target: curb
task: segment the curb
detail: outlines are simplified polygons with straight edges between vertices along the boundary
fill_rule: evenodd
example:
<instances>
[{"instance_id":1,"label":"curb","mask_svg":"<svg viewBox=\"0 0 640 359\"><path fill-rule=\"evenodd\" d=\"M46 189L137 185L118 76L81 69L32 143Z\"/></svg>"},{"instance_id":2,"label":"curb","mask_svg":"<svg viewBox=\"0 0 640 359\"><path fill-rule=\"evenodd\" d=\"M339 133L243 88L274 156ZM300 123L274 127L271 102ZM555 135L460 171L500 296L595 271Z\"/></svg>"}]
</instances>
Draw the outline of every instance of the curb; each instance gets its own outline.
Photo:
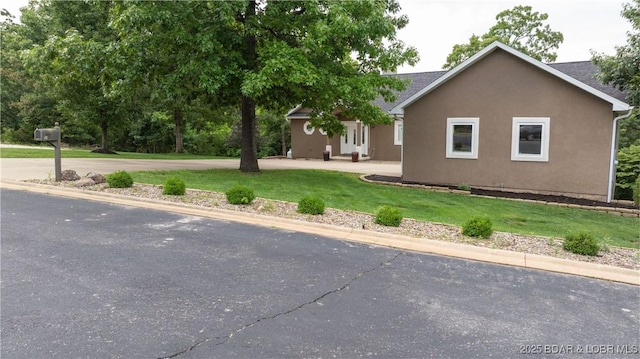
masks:
<instances>
[{"instance_id":1,"label":"curb","mask_svg":"<svg viewBox=\"0 0 640 359\"><path fill-rule=\"evenodd\" d=\"M406 236L313 223L277 217L189 205L150 199L136 198L108 193L85 191L77 189L2 179L0 183L0 188L13 189L64 197L89 200L197 216L293 231L360 243L431 254L511 266L555 272L623 283L640 286L640 271L593 263L575 261L553 257L509 251L427 239L418 239Z\"/></svg>"}]
</instances>

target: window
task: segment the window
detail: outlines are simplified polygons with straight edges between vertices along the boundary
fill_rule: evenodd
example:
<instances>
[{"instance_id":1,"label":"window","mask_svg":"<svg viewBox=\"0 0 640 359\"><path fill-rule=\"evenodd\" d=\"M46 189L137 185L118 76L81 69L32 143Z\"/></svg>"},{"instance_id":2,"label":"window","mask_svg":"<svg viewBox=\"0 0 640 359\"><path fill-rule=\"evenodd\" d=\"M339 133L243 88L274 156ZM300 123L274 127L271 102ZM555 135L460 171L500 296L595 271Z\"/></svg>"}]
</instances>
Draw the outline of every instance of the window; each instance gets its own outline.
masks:
<instances>
[{"instance_id":1,"label":"window","mask_svg":"<svg viewBox=\"0 0 640 359\"><path fill-rule=\"evenodd\" d=\"M446 158L477 159L478 155L479 122L479 118L447 118L446 149Z\"/></svg>"},{"instance_id":2,"label":"window","mask_svg":"<svg viewBox=\"0 0 640 359\"><path fill-rule=\"evenodd\" d=\"M403 141L403 122L399 120L398 120L394 122L394 145L402 145Z\"/></svg>"},{"instance_id":3,"label":"window","mask_svg":"<svg viewBox=\"0 0 640 359\"><path fill-rule=\"evenodd\" d=\"M315 129L311 124L310 121L306 121L303 126L303 128L304 132L308 135L312 135L314 133Z\"/></svg>"},{"instance_id":4,"label":"window","mask_svg":"<svg viewBox=\"0 0 640 359\"><path fill-rule=\"evenodd\" d=\"M529 161L548 162L549 139L550 123L550 118L532 117L514 117L512 124L512 144L511 159L514 161Z\"/></svg>"}]
</instances>

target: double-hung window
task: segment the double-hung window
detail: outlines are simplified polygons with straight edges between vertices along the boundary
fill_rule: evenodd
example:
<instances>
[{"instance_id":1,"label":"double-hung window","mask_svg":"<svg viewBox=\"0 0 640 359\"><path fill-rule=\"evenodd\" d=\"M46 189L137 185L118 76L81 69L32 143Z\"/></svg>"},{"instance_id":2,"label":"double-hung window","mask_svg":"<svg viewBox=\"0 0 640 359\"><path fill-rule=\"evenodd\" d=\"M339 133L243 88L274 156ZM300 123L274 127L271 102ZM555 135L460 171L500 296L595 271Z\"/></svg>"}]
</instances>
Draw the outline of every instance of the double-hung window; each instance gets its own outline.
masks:
<instances>
[{"instance_id":1,"label":"double-hung window","mask_svg":"<svg viewBox=\"0 0 640 359\"><path fill-rule=\"evenodd\" d=\"M479 118L447 118L446 141L446 158L474 159L478 158L479 121Z\"/></svg>"},{"instance_id":2,"label":"double-hung window","mask_svg":"<svg viewBox=\"0 0 640 359\"><path fill-rule=\"evenodd\" d=\"M399 120L395 120L397 121L394 121L394 145L402 145L403 143L403 121Z\"/></svg>"},{"instance_id":3,"label":"double-hung window","mask_svg":"<svg viewBox=\"0 0 640 359\"><path fill-rule=\"evenodd\" d=\"M549 146L550 118L546 117L514 117L512 124L512 134L511 157L511 161L527 161L548 162L549 154Z\"/></svg>"}]
</instances>

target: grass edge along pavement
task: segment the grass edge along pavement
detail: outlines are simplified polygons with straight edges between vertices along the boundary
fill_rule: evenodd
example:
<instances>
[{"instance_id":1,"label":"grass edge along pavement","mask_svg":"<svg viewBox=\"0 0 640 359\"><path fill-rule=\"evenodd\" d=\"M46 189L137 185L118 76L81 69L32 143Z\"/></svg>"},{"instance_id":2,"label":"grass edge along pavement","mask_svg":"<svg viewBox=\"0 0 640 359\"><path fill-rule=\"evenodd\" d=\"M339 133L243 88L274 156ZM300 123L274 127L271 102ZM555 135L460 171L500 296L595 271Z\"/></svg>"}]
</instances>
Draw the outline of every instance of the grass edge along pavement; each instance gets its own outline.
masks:
<instances>
[{"instance_id":1,"label":"grass edge along pavement","mask_svg":"<svg viewBox=\"0 0 640 359\"><path fill-rule=\"evenodd\" d=\"M328 207L344 210L374 213L382 205L389 205L400 208L405 218L462 226L468 219L477 216L488 216L493 222L495 230L519 234L562 238L569 233L583 230L592 233L602 245L640 249L640 222L638 218L625 217L588 210L490 198L475 197L451 193L435 192L422 189L388 186L361 181L358 174L321 170L268 170L257 173L242 173L238 170L217 169L211 170L143 171L131 172L135 182L162 185L169 176L182 179L189 188L218 192L223 192L237 184L242 184L253 189L258 197L295 203L305 196L313 195L323 200Z\"/></svg>"},{"instance_id":2,"label":"grass edge along pavement","mask_svg":"<svg viewBox=\"0 0 640 359\"><path fill-rule=\"evenodd\" d=\"M526 268L542 270L625 283L633 285L640 285L638 270L598 263L580 261L530 253L514 251L422 238L418 239L400 234L384 233L319 223L315 223L280 217L276 222L272 216L238 210L235 205L230 205L235 209L211 208L160 199L139 197L124 194L90 191L58 184L16 181L0 179L0 187L50 195L89 200L150 209L230 221L286 230L303 232L353 242L465 259ZM180 196L167 196L178 201ZM142 185L158 189L162 186ZM211 195L216 192L206 192Z\"/></svg>"},{"instance_id":3,"label":"grass edge along pavement","mask_svg":"<svg viewBox=\"0 0 640 359\"><path fill-rule=\"evenodd\" d=\"M185 153L149 153L123 152L117 151L117 154L110 154L94 153L87 149L83 149L71 148L67 149L63 148L62 153L63 158L90 158L129 159L158 160L165 160L218 159L229 159L234 157L224 157L214 156L196 155ZM54 153L50 150L54 147L46 147L23 148L0 148L0 158L54 158Z\"/></svg>"}]
</instances>

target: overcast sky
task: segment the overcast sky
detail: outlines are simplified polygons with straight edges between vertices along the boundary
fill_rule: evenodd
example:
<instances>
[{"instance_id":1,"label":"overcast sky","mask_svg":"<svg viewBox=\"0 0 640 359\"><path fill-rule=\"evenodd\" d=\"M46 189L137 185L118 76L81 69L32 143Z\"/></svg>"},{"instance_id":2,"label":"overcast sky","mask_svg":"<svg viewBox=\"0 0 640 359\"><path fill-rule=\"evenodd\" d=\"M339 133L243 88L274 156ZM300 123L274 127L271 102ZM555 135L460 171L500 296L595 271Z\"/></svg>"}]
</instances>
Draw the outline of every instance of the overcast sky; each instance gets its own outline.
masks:
<instances>
[{"instance_id":1,"label":"overcast sky","mask_svg":"<svg viewBox=\"0 0 640 359\"><path fill-rule=\"evenodd\" d=\"M454 44L466 43L472 34L483 35L496 22L495 17L501 11L512 8L517 5L531 5L534 11L550 15L547 22L554 31L560 31L564 36L564 41L557 51L557 62L590 60L590 50L611 54L615 54L615 46L626 44L626 32L631 30L631 26L620 14L623 3L629 1L617 0L399 0L403 13L408 15L410 20L408 26L400 31L398 35L405 43L418 49L421 60L415 67L406 66L399 69L399 73L431 71L440 70ZM6 8L14 15L19 15L19 8L27 4L29 0L3 0L1 7Z\"/></svg>"}]
</instances>

